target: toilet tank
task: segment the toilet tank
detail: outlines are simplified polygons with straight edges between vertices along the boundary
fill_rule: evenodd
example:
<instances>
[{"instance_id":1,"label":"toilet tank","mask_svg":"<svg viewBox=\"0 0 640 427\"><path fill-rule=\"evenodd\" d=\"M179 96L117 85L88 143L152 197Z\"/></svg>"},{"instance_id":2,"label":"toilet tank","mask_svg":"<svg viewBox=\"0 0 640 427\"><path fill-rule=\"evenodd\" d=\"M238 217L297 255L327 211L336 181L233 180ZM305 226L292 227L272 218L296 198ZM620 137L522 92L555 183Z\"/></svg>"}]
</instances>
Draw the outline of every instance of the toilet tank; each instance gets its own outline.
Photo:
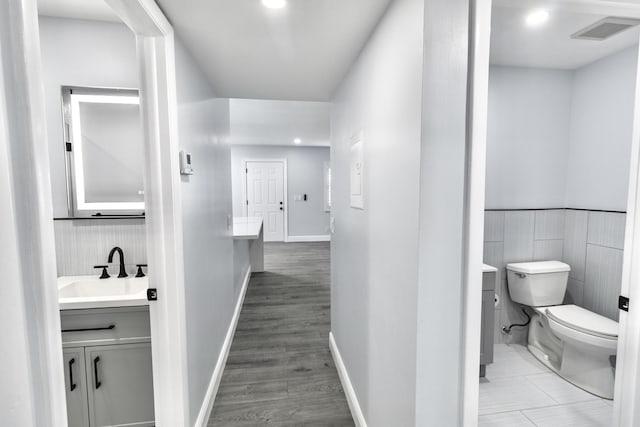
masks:
<instances>
[{"instance_id":1,"label":"toilet tank","mask_svg":"<svg viewBox=\"0 0 640 427\"><path fill-rule=\"evenodd\" d=\"M533 307L540 306L549 306L562 304L566 292L568 277L570 266L564 263L557 261L544 261L542 262L537 262L515 263L507 264L507 277L509 293L511 298L514 302Z\"/></svg>"}]
</instances>

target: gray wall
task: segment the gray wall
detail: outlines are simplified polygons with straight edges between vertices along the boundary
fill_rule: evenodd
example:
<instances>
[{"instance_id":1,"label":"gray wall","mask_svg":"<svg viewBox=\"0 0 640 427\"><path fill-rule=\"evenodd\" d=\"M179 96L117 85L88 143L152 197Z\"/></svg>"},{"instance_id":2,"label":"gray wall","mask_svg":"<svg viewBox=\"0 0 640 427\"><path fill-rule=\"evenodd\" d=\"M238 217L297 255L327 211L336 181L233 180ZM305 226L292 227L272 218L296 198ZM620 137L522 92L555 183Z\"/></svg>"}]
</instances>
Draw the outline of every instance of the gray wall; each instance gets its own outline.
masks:
<instances>
[{"instance_id":1,"label":"gray wall","mask_svg":"<svg viewBox=\"0 0 640 427\"><path fill-rule=\"evenodd\" d=\"M53 206L53 216L58 217L68 216L67 205L61 91L61 86L88 86L138 88L135 35L123 24L60 18L40 17L39 22L46 112L46 128L48 136ZM96 220L80 221L57 221L55 225L58 275L94 274L93 265L105 263L108 252L113 246L121 246L125 251L127 264L146 263L146 252L143 220ZM129 265L130 272L136 266Z\"/></svg>"},{"instance_id":2,"label":"gray wall","mask_svg":"<svg viewBox=\"0 0 640 427\"><path fill-rule=\"evenodd\" d=\"M576 71L573 80L573 95L566 195L568 207L626 211L631 149L638 46L634 46L621 52L598 61Z\"/></svg>"},{"instance_id":3,"label":"gray wall","mask_svg":"<svg viewBox=\"0 0 640 427\"><path fill-rule=\"evenodd\" d=\"M526 328L514 328L512 335L501 335L501 326L522 322L525 318L519 305L512 302L509 297L506 275L506 264L517 262L556 260L566 262L571 268L565 302L578 305L614 320L618 320L617 298L620 293L625 222L626 215L622 213L562 209L550 210L519 210L507 211L501 210L485 212L484 262L499 269L499 286L496 291L500 299L496 311L496 320L494 337L496 343L526 343Z\"/></svg>"},{"instance_id":4,"label":"gray wall","mask_svg":"<svg viewBox=\"0 0 640 427\"><path fill-rule=\"evenodd\" d=\"M238 146L234 145L231 149L231 164L233 191L233 208L234 216L244 216L243 211L245 200L243 196L243 175L242 160L247 159L287 159L288 179L287 185L288 193L288 232L290 236L316 236L329 234L329 213L324 211L324 162L329 160L329 147L289 147L267 146ZM308 201L295 201L293 196L308 194Z\"/></svg>"},{"instance_id":5,"label":"gray wall","mask_svg":"<svg viewBox=\"0 0 640 427\"><path fill-rule=\"evenodd\" d=\"M486 208L491 209L530 209L567 207L600 210L626 211L629 171L638 47L634 46L573 71L492 66L490 70L486 187Z\"/></svg>"},{"instance_id":6,"label":"gray wall","mask_svg":"<svg viewBox=\"0 0 640 427\"><path fill-rule=\"evenodd\" d=\"M572 71L534 69L492 66L490 70L489 90L486 192L486 207L490 209L515 208L552 208L565 206L565 191L572 92Z\"/></svg>"},{"instance_id":7,"label":"gray wall","mask_svg":"<svg viewBox=\"0 0 640 427\"><path fill-rule=\"evenodd\" d=\"M415 425L417 296L419 190L423 25L423 2L418 0L399 0L392 3L360 56L343 81L333 100L331 120L332 214L335 218L335 233L332 237L331 266L331 328L369 427ZM350 139L362 129L364 136L364 210L350 209Z\"/></svg>"},{"instance_id":8,"label":"gray wall","mask_svg":"<svg viewBox=\"0 0 640 427\"><path fill-rule=\"evenodd\" d=\"M138 88L137 73L136 46L134 34L123 24L60 18L40 17L39 22L46 112L53 200L54 217L68 216L67 205L61 95L61 86L88 86L134 88Z\"/></svg>"},{"instance_id":9,"label":"gray wall","mask_svg":"<svg viewBox=\"0 0 640 427\"><path fill-rule=\"evenodd\" d=\"M234 290L234 248L230 217L232 213L229 131L229 100L217 99L204 75L180 41L176 39L176 63L179 137L180 148L192 153L194 175L182 178L182 192L186 320L190 424L194 423L200 410L229 326L237 299Z\"/></svg>"}]
</instances>

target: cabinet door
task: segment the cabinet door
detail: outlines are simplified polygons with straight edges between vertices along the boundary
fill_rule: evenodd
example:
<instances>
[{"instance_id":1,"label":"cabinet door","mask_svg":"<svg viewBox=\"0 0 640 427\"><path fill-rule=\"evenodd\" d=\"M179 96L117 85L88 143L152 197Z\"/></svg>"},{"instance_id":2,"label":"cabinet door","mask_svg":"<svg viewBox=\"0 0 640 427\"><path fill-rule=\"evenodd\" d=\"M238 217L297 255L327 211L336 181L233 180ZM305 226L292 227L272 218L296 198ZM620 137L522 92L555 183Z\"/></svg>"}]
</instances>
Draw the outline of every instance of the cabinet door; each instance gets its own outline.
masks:
<instances>
[{"instance_id":1,"label":"cabinet door","mask_svg":"<svg viewBox=\"0 0 640 427\"><path fill-rule=\"evenodd\" d=\"M151 347L150 343L88 347L85 350L88 384L89 412L92 427L111 426L154 426L154 416Z\"/></svg>"},{"instance_id":2,"label":"cabinet door","mask_svg":"<svg viewBox=\"0 0 640 427\"><path fill-rule=\"evenodd\" d=\"M480 364L483 365L489 364L493 362L494 335L495 303L495 294L493 290L482 292L482 307L481 330L481 343Z\"/></svg>"},{"instance_id":3,"label":"cabinet door","mask_svg":"<svg viewBox=\"0 0 640 427\"><path fill-rule=\"evenodd\" d=\"M65 379L65 388L68 422L68 427L89 427L89 417L87 397L87 389L85 365L85 352L82 346L77 348L68 348L63 350L63 355Z\"/></svg>"}]
</instances>

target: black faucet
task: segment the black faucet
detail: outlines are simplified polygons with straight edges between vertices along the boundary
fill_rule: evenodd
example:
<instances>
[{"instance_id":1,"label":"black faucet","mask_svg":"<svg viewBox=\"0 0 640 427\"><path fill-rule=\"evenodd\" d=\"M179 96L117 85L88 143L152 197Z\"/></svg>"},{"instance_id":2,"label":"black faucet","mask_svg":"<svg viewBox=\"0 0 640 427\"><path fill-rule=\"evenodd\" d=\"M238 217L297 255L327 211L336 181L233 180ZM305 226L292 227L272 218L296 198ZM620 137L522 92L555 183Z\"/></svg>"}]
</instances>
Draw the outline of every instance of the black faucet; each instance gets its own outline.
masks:
<instances>
[{"instance_id":1,"label":"black faucet","mask_svg":"<svg viewBox=\"0 0 640 427\"><path fill-rule=\"evenodd\" d=\"M118 278L123 278L128 277L128 274L126 273L124 259L124 255L122 249L119 247L114 247L110 252L108 258L108 263L112 263L113 261L113 256L116 251L119 255L120 259L120 268L118 276Z\"/></svg>"}]
</instances>

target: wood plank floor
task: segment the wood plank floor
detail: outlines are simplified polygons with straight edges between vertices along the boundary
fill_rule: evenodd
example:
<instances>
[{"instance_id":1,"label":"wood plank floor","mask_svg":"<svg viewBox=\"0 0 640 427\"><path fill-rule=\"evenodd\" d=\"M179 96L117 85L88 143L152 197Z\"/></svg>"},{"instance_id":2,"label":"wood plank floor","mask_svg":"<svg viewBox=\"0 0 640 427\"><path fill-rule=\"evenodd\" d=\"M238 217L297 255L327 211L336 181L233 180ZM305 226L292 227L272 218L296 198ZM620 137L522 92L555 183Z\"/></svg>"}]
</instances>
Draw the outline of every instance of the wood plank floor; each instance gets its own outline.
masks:
<instances>
[{"instance_id":1,"label":"wood plank floor","mask_svg":"<svg viewBox=\"0 0 640 427\"><path fill-rule=\"evenodd\" d=\"M210 421L208 426L354 426L328 345L328 337L330 326L330 288L329 243L265 243L265 273L254 274L251 279Z\"/></svg>"}]
</instances>

